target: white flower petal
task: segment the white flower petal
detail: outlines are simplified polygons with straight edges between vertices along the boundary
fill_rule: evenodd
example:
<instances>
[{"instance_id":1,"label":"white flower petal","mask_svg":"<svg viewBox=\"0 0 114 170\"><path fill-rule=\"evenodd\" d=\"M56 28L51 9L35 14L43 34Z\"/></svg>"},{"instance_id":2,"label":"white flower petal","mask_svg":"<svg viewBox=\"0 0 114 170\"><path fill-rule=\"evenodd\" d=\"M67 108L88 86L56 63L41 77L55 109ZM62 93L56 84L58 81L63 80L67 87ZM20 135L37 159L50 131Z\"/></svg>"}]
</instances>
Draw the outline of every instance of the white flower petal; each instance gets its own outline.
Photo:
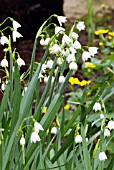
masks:
<instances>
[{"instance_id":1,"label":"white flower petal","mask_svg":"<svg viewBox=\"0 0 114 170\"><path fill-rule=\"evenodd\" d=\"M44 130L41 124L37 122L35 122L34 125L34 129L37 133L41 130L42 132Z\"/></svg>"},{"instance_id":2,"label":"white flower petal","mask_svg":"<svg viewBox=\"0 0 114 170\"><path fill-rule=\"evenodd\" d=\"M20 34L20 33L15 30L14 30L12 34L13 38L13 42L16 42L16 38L24 37Z\"/></svg>"},{"instance_id":3,"label":"white flower petal","mask_svg":"<svg viewBox=\"0 0 114 170\"><path fill-rule=\"evenodd\" d=\"M25 63L23 59L19 58L18 57L17 61L18 66L22 67L20 66L25 65Z\"/></svg>"},{"instance_id":4,"label":"white flower petal","mask_svg":"<svg viewBox=\"0 0 114 170\"><path fill-rule=\"evenodd\" d=\"M77 143L81 143L82 142L82 138L81 135L77 135L75 138L75 142Z\"/></svg>"},{"instance_id":5,"label":"white flower petal","mask_svg":"<svg viewBox=\"0 0 114 170\"><path fill-rule=\"evenodd\" d=\"M93 107L93 111L94 110L96 111L94 112L99 111L101 110L101 104L98 102L96 102Z\"/></svg>"},{"instance_id":6,"label":"white flower petal","mask_svg":"<svg viewBox=\"0 0 114 170\"><path fill-rule=\"evenodd\" d=\"M8 63L7 59L4 58L1 62L1 66L4 67L8 67Z\"/></svg>"},{"instance_id":7,"label":"white flower petal","mask_svg":"<svg viewBox=\"0 0 114 170\"><path fill-rule=\"evenodd\" d=\"M106 154L104 152L100 152L99 155L99 160L102 161L106 160L107 158Z\"/></svg>"},{"instance_id":8,"label":"white flower petal","mask_svg":"<svg viewBox=\"0 0 114 170\"><path fill-rule=\"evenodd\" d=\"M20 140L20 145L25 145L25 138L23 136Z\"/></svg>"},{"instance_id":9,"label":"white flower petal","mask_svg":"<svg viewBox=\"0 0 114 170\"><path fill-rule=\"evenodd\" d=\"M79 31L84 30L85 30L85 26L83 21L78 22L76 25L76 27Z\"/></svg>"},{"instance_id":10,"label":"white flower petal","mask_svg":"<svg viewBox=\"0 0 114 170\"><path fill-rule=\"evenodd\" d=\"M22 26L17 22L18 21L13 20L13 27L16 32L18 30L16 29Z\"/></svg>"},{"instance_id":11,"label":"white flower petal","mask_svg":"<svg viewBox=\"0 0 114 170\"><path fill-rule=\"evenodd\" d=\"M41 140L37 132L32 132L31 137L30 139L31 143L36 143L36 142Z\"/></svg>"},{"instance_id":12,"label":"white flower petal","mask_svg":"<svg viewBox=\"0 0 114 170\"><path fill-rule=\"evenodd\" d=\"M61 27L62 25L63 22L64 24L67 20L65 19L68 17L62 16L58 16L57 18L60 25Z\"/></svg>"},{"instance_id":13,"label":"white flower petal","mask_svg":"<svg viewBox=\"0 0 114 170\"><path fill-rule=\"evenodd\" d=\"M2 36L0 39L0 44L5 45L3 44L8 44L9 41L7 37L6 36Z\"/></svg>"}]
</instances>

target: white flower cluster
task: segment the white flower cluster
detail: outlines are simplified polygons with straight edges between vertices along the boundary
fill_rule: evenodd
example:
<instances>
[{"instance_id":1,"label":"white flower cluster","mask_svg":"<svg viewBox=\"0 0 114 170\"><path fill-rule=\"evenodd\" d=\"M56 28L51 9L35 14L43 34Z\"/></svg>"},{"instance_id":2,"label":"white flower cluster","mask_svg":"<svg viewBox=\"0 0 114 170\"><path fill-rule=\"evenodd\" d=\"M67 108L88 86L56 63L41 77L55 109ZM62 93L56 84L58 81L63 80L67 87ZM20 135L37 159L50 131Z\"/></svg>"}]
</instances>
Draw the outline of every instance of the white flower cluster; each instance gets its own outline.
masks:
<instances>
[{"instance_id":1,"label":"white flower cluster","mask_svg":"<svg viewBox=\"0 0 114 170\"><path fill-rule=\"evenodd\" d=\"M106 137L110 136L110 134L111 132L109 131L114 130L114 121L112 120L110 120L107 125L106 129L104 131L104 137Z\"/></svg>"},{"instance_id":2,"label":"white flower cluster","mask_svg":"<svg viewBox=\"0 0 114 170\"><path fill-rule=\"evenodd\" d=\"M24 37L17 31L17 28L21 27L21 26L17 21L13 20L13 29L14 29L12 33L13 41L14 42L16 42L16 38Z\"/></svg>"},{"instance_id":3,"label":"white flower cluster","mask_svg":"<svg viewBox=\"0 0 114 170\"><path fill-rule=\"evenodd\" d=\"M30 143L36 143L36 142L41 140L39 134L38 136L39 131L43 131L44 130L40 123L36 122L34 124L34 130L31 135L30 141L32 142Z\"/></svg>"},{"instance_id":4,"label":"white flower cluster","mask_svg":"<svg viewBox=\"0 0 114 170\"><path fill-rule=\"evenodd\" d=\"M39 134L38 136L39 131L43 131L44 130L40 123L36 122L34 124L34 130L31 134L30 141L32 143L36 143L38 141L39 142L41 140ZM20 145L25 145L25 138L22 136L20 140Z\"/></svg>"},{"instance_id":5,"label":"white flower cluster","mask_svg":"<svg viewBox=\"0 0 114 170\"><path fill-rule=\"evenodd\" d=\"M76 60L76 57L78 50L83 51L82 56L82 60L85 61L92 57L94 57L95 53L96 55L97 53L98 48L96 47L90 47L89 46L88 51L84 51L83 47L79 41L79 39L78 41L79 36L76 32L72 31L69 36L65 33L65 29L62 26L62 24L66 22L66 17L62 16L57 16L58 21L60 25L61 26L55 26L55 33L56 37L55 37L54 41L51 41L51 39L49 36L49 34L47 38L44 37L46 36L41 36L44 38L41 38L40 43L44 47L48 45L50 41L49 49L49 53L55 55L56 55L57 59L57 65L60 66L62 65L65 60L66 60L66 64L67 64L70 70L77 70L78 68ZM39 78L41 82L43 78L45 83L46 82L47 84L48 78L47 74L44 74L47 72L46 69L52 69L53 64L53 60L51 59L46 61L45 62L42 66L41 71L39 77ZM85 29L85 26L83 21L79 21L74 27L80 31ZM63 75L59 77L59 82L62 83L65 81L65 77ZM61 42L57 39L60 34L61 36ZM52 78L52 83L54 79L55 78Z\"/></svg>"},{"instance_id":6,"label":"white flower cluster","mask_svg":"<svg viewBox=\"0 0 114 170\"><path fill-rule=\"evenodd\" d=\"M12 28L13 31L12 32L13 42L16 42L16 38L24 37L17 31L17 27L18 28L22 26L16 21L11 18L9 19L12 21L13 29ZM0 39L0 44L2 45L10 43L9 42L8 38L7 37L3 35Z\"/></svg>"},{"instance_id":7,"label":"white flower cluster","mask_svg":"<svg viewBox=\"0 0 114 170\"><path fill-rule=\"evenodd\" d=\"M16 38L24 37L17 31L17 27L18 28L22 26L16 21L11 18L10 19L12 22L13 27L12 31L13 29L12 35L14 43L16 40ZM1 36L0 40L0 44L2 45L9 44L9 40L6 36L2 35L4 36ZM6 55L3 60L2 58L0 65L2 66L0 67L8 67L8 60L6 59ZM18 58L17 60L17 64L19 65L20 68L22 65L25 65L25 62L20 58Z\"/></svg>"}]
</instances>

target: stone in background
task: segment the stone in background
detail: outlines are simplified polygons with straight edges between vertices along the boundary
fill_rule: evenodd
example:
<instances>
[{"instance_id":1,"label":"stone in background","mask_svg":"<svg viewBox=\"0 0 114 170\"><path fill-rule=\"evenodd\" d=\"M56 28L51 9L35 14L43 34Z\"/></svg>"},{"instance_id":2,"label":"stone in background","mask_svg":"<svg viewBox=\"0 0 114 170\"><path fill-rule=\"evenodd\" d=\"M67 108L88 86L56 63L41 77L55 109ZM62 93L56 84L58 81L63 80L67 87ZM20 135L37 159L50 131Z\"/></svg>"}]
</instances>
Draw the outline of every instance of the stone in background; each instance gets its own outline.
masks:
<instances>
[{"instance_id":1,"label":"stone in background","mask_svg":"<svg viewBox=\"0 0 114 170\"><path fill-rule=\"evenodd\" d=\"M63 9L64 15L68 18L68 22L66 23L69 25L66 25L67 28L71 26L73 22L77 19L79 19L85 16L86 14L87 16L87 0L64 0ZM94 0L94 12L97 17L99 17L103 16L104 12L101 7L101 4L105 4L106 6L106 8L114 9L114 0Z\"/></svg>"}]
</instances>

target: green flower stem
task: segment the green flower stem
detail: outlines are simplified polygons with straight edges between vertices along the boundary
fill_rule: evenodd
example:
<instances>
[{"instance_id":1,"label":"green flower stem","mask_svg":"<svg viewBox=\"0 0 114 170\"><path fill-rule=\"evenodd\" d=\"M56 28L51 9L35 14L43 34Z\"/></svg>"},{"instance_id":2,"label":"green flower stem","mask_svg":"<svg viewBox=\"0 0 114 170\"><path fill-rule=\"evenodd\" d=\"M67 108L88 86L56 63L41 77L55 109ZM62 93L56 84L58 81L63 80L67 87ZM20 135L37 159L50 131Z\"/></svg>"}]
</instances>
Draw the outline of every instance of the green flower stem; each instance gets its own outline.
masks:
<instances>
[{"instance_id":1,"label":"green flower stem","mask_svg":"<svg viewBox=\"0 0 114 170\"><path fill-rule=\"evenodd\" d=\"M8 45L10 56L10 71L9 78L11 85L10 98L12 96L13 90L13 55L11 45L11 37L9 35L9 41Z\"/></svg>"},{"instance_id":2,"label":"green flower stem","mask_svg":"<svg viewBox=\"0 0 114 170\"><path fill-rule=\"evenodd\" d=\"M2 32L8 29L12 29L11 30L13 29L9 26L7 26L7 27L0 31Z\"/></svg>"},{"instance_id":3,"label":"green flower stem","mask_svg":"<svg viewBox=\"0 0 114 170\"><path fill-rule=\"evenodd\" d=\"M22 147L22 153L23 161L23 165L25 165L25 149L23 144Z\"/></svg>"},{"instance_id":4,"label":"green flower stem","mask_svg":"<svg viewBox=\"0 0 114 170\"><path fill-rule=\"evenodd\" d=\"M7 17L0 25L1 26L9 19L11 18L9 17Z\"/></svg>"},{"instance_id":5,"label":"green flower stem","mask_svg":"<svg viewBox=\"0 0 114 170\"><path fill-rule=\"evenodd\" d=\"M29 81L29 83L32 78L33 74L33 67L35 60L36 47L37 47L38 38L41 34L43 30L44 27L50 19L54 16L56 15L51 15L41 26L40 28L37 32L36 37L34 43L32 55L31 64L30 70Z\"/></svg>"}]
</instances>

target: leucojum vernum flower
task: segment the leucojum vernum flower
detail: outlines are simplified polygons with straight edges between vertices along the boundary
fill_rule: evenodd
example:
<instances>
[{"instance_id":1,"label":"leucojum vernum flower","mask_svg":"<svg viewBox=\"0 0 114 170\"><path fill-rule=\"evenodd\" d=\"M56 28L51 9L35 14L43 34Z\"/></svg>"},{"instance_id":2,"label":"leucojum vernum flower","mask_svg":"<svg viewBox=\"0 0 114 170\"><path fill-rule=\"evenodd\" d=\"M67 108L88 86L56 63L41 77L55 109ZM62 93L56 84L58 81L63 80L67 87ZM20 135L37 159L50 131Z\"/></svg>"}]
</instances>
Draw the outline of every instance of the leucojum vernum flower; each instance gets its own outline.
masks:
<instances>
[{"instance_id":1,"label":"leucojum vernum flower","mask_svg":"<svg viewBox=\"0 0 114 170\"><path fill-rule=\"evenodd\" d=\"M94 46L89 47L82 44L80 40L80 34L82 34L86 27L84 21L75 21L69 33L65 29L64 25L67 21L67 17L63 16L59 16L54 14L42 25L36 35L32 56L31 64L25 72L21 74L21 70L25 65L24 56L21 58L16 48L12 48L11 44L18 41L16 40L23 37L19 31L21 24L9 17L3 21L2 25L9 19L12 24L9 28L12 34L6 37L4 30L1 30L0 44L2 45L4 55L1 60L0 65L5 75L2 79L0 77L1 89L2 94L5 94L1 103L0 130L0 142L1 152L4 152L3 159L3 166L5 170L9 166L16 169L21 168L29 169L33 168L41 169L45 168L49 169L57 166L65 166L66 169L70 169L70 163L75 170L78 161L78 167L84 168L82 162L88 159L90 163L92 159L96 161L94 166L98 167L101 162L108 160L107 144L107 140L109 141L114 129L114 122L113 117L110 117L106 111L105 102L110 95L103 98L102 96L106 93L106 91L100 96L102 90L97 94L94 89L96 86L93 87L93 92L89 93L89 88L91 88L93 82L92 78L86 76L79 70L83 69L83 66L91 72L91 69L96 69L97 60L93 60L98 53L98 48ZM38 42L44 51L41 61L35 61L35 52L36 52ZM58 24L50 23L53 16L56 18ZM51 35L48 30L52 25L53 29ZM61 162L59 155L63 158L63 165L59 165ZM103 68L105 66L101 62L98 66ZM66 93L65 89L66 85L70 92ZM103 145L101 148L101 138L102 137ZM77 162L74 163L75 153ZM11 164L9 159L11 151ZM108 65L105 71L109 70ZM102 34L97 31L96 34ZM91 61L96 61L96 63L92 63ZM92 72L92 76L94 76L94 72ZM82 77L78 75L82 73ZM88 131L90 127L91 132ZM15 151L12 150L14 146ZM92 148L95 150L91 152Z\"/></svg>"}]
</instances>

